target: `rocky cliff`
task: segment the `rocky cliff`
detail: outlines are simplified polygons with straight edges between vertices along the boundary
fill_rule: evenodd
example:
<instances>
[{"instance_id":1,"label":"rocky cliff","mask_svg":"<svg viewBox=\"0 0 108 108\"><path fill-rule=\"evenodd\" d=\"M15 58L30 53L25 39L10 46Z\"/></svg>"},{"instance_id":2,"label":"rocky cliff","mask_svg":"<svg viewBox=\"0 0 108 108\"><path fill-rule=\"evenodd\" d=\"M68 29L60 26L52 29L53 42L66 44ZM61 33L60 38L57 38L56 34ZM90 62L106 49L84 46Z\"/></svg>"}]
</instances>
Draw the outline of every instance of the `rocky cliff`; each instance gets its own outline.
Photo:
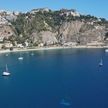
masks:
<instances>
[{"instance_id":1,"label":"rocky cliff","mask_svg":"<svg viewBox=\"0 0 108 108\"><path fill-rule=\"evenodd\" d=\"M104 44L107 45L108 31L108 21L103 18L99 18L92 16L88 15L84 15L80 14L75 10L73 9L69 10L65 9L62 9L58 11L53 11L47 8L43 8L39 9L33 9L32 11L23 13L24 12L12 12L0 11L0 41L9 41L13 44L15 42L24 44L26 42L33 45L37 45L40 43L42 43L46 45L53 45L58 44L63 45L64 43L73 42L77 44L75 45L92 45L92 43L95 44L93 43L104 45Z\"/></svg>"}]
</instances>

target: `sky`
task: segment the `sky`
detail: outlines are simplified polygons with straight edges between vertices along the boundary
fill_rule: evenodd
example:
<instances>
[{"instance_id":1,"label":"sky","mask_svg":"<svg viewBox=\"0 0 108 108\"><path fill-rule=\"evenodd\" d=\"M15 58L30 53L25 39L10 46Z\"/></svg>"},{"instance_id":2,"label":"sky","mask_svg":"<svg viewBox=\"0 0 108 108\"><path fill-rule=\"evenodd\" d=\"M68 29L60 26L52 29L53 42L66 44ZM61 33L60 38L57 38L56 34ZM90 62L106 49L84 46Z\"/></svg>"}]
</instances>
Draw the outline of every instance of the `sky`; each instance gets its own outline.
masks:
<instances>
[{"instance_id":1,"label":"sky","mask_svg":"<svg viewBox=\"0 0 108 108\"><path fill-rule=\"evenodd\" d=\"M108 21L108 0L0 0L0 10L13 11L23 11L21 12L25 11L24 12L32 10L32 9L43 8L47 7L53 10L58 10L64 8L70 9L74 9L78 11L79 13L88 15L88 14L99 17L104 18L106 18Z\"/></svg>"}]
</instances>

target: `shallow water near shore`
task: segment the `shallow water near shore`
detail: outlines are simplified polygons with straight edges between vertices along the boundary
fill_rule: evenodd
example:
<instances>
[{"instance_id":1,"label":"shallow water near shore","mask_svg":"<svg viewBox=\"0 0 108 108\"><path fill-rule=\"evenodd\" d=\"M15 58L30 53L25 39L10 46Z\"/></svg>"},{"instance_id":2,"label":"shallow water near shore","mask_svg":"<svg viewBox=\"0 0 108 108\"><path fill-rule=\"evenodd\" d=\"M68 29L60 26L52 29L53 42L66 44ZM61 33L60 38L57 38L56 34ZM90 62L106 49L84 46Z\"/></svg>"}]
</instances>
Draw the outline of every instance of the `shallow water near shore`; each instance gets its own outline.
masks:
<instances>
[{"instance_id":1,"label":"shallow water near shore","mask_svg":"<svg viewBox=\"0 0 108 108\"><path fill-rule=\"evenodd\" d=\"M0 54L0 108L108 108L108 55L104 50L106 49L61 49L57 50L50 50L24 52L9 53L7 57L6 54ZM9 72L11 72L11 76L7 77L2 77L2 73L5 69L5 68L6 63L8 66ZM103 59L103 67L99 67L98 64L101 58ZM66 102L70 104L71 105L66 106L65 104L61 104L61 102L64 98ZM19 61L18 58L20 55L24 57L24 59ZM34 54L32 57L31 54L33 52Z\"/></svg>"}]
</instances>

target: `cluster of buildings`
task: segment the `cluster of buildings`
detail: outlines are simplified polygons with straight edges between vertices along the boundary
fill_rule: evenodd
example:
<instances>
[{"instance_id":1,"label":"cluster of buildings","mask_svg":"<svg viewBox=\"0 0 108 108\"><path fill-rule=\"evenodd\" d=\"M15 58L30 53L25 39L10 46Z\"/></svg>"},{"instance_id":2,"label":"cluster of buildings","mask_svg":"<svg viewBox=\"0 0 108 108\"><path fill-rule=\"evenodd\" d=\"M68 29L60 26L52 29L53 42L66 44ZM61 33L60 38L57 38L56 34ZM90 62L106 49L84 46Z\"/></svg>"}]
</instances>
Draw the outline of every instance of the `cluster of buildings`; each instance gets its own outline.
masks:
<instances>
[{"instance_id":1,"label":"cluster of buildings","mask_svg":"<svg viewBox=\"0 0 108 108\"><path fill-rule=\"evenodd\" d=\"M75 46L79 43L75 42L65 42L64 41L63 46Z\"/></svg>"},{"instance_id":2,"label":"cluster of buildings","mask_svg":"<svg viewBox=\"0 0 108 108\"><path fill-rule=\"evenodd\" d=\"M24 48L29 46L29 43L27 42L25 42L25 47L24 45L15 43L15 46L13 46L13 44L9 42L5 42L7 43L0 43L0 48L1 50L4 45L6 48L16 47L14 48Z\"/></svg>"},{"instance_id":3,"label":"cluster of buildings","mask_svg":"<svg viewBox=\"0 0 108 108\"><path fill-rule=\"evenodd\" d=\"M4 18L0 16L0 24L4 24L2 25L7 24L8 24L8 21Z\"/></svg>"},{"instance_id":4,"label":"cluster of buildings","mask_svg":"<svg viewBox=\"0 0 108 108\"><path fill-rule=\"evenodd\" d=\"M14 45L10 42L9 41L5 43L2 43L2 41L0 41L1 43L0 44L0 48L1 50L3 46L6 48L13 48L11 47L16 48L28 48L29 47L29 43L27 42L25 42L25 45L21 44L19 44L15 42L15 45ZM41 43L37 46L39 47L43 47L44 45L44 43Z\"/></svg>"},{"instance_id":5,"label":"cluster of buildings","mask_svg":"<svg viewBox=\"0 0 108 108\"><path fill-rule=\"evenodd\" d=\"M8 22L8 20L12 21L10 20L16 20L17 19L17 15L19 15L19 12L12 12L1 10L0 11L0 24L6 25L10 25L12 24Z\"/></svg>"},{"instance_id":6,"label":"cluster of buildings","mask_svg":"<svg viewBox=\"0 0 108 108\"><path fill-rule=\"evenodd\" d=\"M62 12L61 15L64 16L70 16L68 15L76 16L80 17L80 15L76 10L70 9L72 10L62 9L61 12Z\"/></svg>"}]
</instances>

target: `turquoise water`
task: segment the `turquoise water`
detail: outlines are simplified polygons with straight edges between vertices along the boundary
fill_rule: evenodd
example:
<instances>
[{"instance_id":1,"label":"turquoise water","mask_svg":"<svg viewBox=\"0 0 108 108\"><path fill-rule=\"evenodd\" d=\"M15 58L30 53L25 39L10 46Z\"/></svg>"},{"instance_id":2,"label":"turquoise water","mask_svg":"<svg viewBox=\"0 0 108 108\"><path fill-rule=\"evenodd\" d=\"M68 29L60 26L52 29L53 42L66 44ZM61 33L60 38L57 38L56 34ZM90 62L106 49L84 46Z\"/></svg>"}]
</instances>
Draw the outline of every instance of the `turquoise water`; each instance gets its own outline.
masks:
<instances>
[{"instance_id":1,"label":"turquoise water","mask_svg":"<svg viewBox=\"0 0 108 108\"><path fill-rule=\"evenodd\" d=\"M18 58L20 54L20 53L9 53L9 55L7 58L5 54L0 54L0 108L108 108L108 54L104 53L104 49L67 49L63 50L59 50L39 51L34 51L34 56L30 56L32 52L21 52L21 55L24 57L24 61L19 61ZM5 68L6 63L8 66L8 68L11 73L11 76L7 77L2 77L2 73L5 69ZM104 63L103 67L99 67L98 64L101 58L103 59L103 63Z\"/></svg>"}]
</instances>

